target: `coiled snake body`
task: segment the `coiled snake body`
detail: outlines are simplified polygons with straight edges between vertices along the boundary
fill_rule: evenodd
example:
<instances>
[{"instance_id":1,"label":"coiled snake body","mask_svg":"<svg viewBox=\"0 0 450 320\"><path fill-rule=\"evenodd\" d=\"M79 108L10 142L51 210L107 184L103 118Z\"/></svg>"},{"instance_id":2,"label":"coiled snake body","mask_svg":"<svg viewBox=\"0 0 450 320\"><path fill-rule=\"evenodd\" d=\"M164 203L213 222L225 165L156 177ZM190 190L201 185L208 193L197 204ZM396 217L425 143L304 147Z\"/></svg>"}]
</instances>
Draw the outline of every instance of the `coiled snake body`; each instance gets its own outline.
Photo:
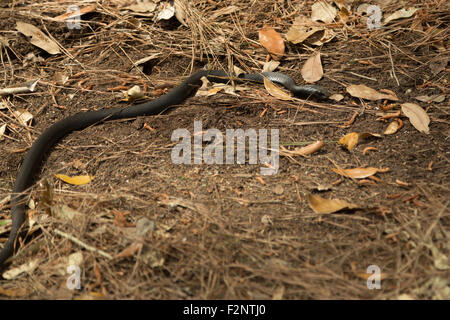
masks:
<instances>
[{"instance_id":1,"label":"coiled snake body","mask_svg":"<svg viewBox=\"0 0 450 320\"><path fill-rule=\"evenodd\" d=\"M201 78L205 77L214 82L227 82L231 79L238 81L249 81L262 82L265 77L274 82L282 85L297 96L307 97L311 96L320 99L328 98L328 93L325 88L315 85L309 85L297 86L294 80L285 74L274 72L264 72L260 74L244 74L237 77L230 77L226 72L219 70L202 70L190 76L178 86L172 89L166 94L151 101L125 108L114 108L83 112L70 116L55 123L45 130L32 145L25 157L16 178L11 201L12 211L12 227L7 241L0 252L0 267L14 253L15 242L18 232L25 220L26 213L25 200L26 196L24 192L32 185L36 173L41 165L45 154L62 138L73 131L81 130L92 125L106 121L159 114L165 110L168 106L180 104L187 98L195 93L201 84Z\"/></svg>"}]
</instances>

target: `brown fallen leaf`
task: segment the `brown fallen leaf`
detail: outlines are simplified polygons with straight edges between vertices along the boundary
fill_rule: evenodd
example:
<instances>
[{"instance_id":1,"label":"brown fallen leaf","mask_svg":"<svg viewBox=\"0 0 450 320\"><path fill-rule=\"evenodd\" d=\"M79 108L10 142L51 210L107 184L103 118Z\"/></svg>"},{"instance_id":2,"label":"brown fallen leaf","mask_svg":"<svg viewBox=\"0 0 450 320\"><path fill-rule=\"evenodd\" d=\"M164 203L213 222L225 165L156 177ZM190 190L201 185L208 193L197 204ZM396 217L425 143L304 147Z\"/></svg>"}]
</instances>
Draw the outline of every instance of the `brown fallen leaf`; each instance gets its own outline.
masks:
<instances>
[{"instance_id":1,"label":"brown fallen leaf","mask_svg":"<svg viewBox=\"0 0 450 320\"><path fill-rule=\"evenodd\" d=\"M354 97L361 98L368 100L379 100L384 99L396 101L398 100L398 98L392 91L392 94L384 94L364 85L349 85L346 89L348 93Z\"/></svg>"},{"instance_id":2,"label":"brown fallen leaf","mask_svg":"<svg viewBox=\"0 0 450 320\"><path fill-rule=\"evenodd\" d=\"M346 148L350 151L355 147L359 139L359 137L358 133L354 132L351 132L342 137L338 142L338 144L346 146Z\"/></svg>"},{"instance_id":3,"label":"brown fallen leaf","mask_svg":"<svg viewBox=\"0 0 450 320\"><path fill-rule=\"evenodd\" d=\"M372 167L368 167L366 168L357 168L349 169L331 168L331 170L340 175L351 178L358 179L363 179L373 175L380 171L379 169Z\"/></svg>"},{"instance_id":4,"label":"brown fallen leaf","mask_svg":"<svg viewBox=\"0 0 450 320\"><path fill-rule=\"evenodd\" d=\"M318 52L314 54L307 60L302 68L301 72L303 79L307 82L312 83L317 81L321 79L323 75L323 70L321 62L320 53L321 52Z\"/></svg>"},{"instance_id":5,"label":"brown fallen leaf","mask_svg":"<svg viewBox=\"0 0 450 320\"><path fill-rule=\"evenodd\" d=\"M321 197L317 195L309 194L308 197L308 201L310 206L314 211L316 213L327 214L336 212L343 209L351 209L358 208L357 204L350 203L344 200L336 199L326 199Z\"/></svg>"},{"instance_id":6,"label":"brown fallen leaf","mask_svg":"<svg viewBox=\"0 0 450 320\"><path fill-rule=\"evenodd\" d=\"M269 52L270 53L277 55L283 55L285 51L285 48L284 41L280 34L270 27L263 27L259 32L259 41Z\"/></svg>"},{"instance_id":7,"label":"brown fallen leaf","mask_svg":"<svg viewBox=\"0 0 450 320\"><path fill-rule=\"evenodd\" d=\"M16 23L16 29L21 33L28 37L32 37L29 40L32 44L44 50L53 55L60 53L60 49L57 43L56 43L46 35L39 29L33 25L24 22L18 21Z\"/></svg>"},{"instance_id":8,"label":"brown fallen leaf","mask_svg":"<svg viewBox=\"0 0 450 320\"><path fill-rule=\"evenodd\" d=\"M74 185L82 185L90 183L94 178L94 176L88 175L73 176L69 176L61 174L55 174L56 177L65 182Z\"/></svg>"},{"instance_id":9,"label":"brown fallen leaf","mask_svg":"<svg viewBox=\"0 0 450 320\"><path fill-rule=\"evenodd\" d=\"M401 107L402 113L406 115L409 119L411 123L418 131L423 132L427 134L429 134L429 127L430 119L426 112L418 105L413 103L405 103L401 105Z\"/></svg>"},{"instance_id":10,"label":"brown fallen leaf","mask_svg":"<svg viewBox=\"0 0 450 320\"><path fill-rule=\"evenodd\" d=\"M281 100L291 100L292 98L289 92L287 92L276 85L271 81L266 78L264 78L264 85L268 93L273 96Z\"/></svg>"}]
</instances>

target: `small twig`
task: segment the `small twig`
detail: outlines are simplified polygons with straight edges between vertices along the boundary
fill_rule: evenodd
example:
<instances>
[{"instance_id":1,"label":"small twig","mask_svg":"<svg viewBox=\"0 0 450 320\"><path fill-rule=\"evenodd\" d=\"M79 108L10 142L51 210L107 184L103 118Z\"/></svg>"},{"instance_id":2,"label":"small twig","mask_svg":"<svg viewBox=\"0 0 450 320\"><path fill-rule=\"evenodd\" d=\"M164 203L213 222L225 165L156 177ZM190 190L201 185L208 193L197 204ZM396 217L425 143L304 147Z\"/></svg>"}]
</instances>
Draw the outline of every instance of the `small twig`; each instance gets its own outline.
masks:
<instances>
[{"instance_id":1,"label":"small twig","mask_svg":"<svg viewBox=\"0 0 450 320\"><path fill-rule=\"evenodd\" d=\"M398 86L400 86L399 80L398 79L396 75L393 61L391 51L391 44L390 41L388 46L389 56L391 64L393 75L396 81Z\"/></svg>"},{"instance_id":2,"label":"small twig","mask_svg":"<svg viewBox=\"0 0 450 320\"><path fill-rule=\"evenodd\" d=\"M107 258L108 259L113 259L113 257L109 254L101 250L91 246L84 243L80 240L64 232L57 229L55 229L54 232L59 235L68 239L82 247L89 251L91 251L97 253L102 256Z\"/></svg>"}]
</instances>

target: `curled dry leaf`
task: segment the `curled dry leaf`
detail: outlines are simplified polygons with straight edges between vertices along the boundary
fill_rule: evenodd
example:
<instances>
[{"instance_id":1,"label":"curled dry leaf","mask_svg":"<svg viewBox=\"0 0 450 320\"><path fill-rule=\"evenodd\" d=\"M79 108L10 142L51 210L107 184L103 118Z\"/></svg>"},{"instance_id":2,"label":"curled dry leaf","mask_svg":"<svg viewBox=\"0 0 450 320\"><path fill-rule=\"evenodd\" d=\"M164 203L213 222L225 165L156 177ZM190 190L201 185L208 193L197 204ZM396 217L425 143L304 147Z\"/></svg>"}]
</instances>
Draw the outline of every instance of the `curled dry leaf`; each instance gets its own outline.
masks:
<instances>
[{"instance_id":1,"label":"curled dry leaf","mask_svg":"<svg viewBox=\"0 0 450 320\"><path fill-rule=\"evenodd\" d=\"M25 110L21 109L19 109L13 112L14 115L21 124L25 126L29 126L30 125L33 118L33 115L29 112Z\"/></svg>"},{"instance_id":2,"label":"curled dry leaf","mask_svg":"<svg viewBox=\"0 0 450 320\"><path fill-rule=\"evenodd\" d=\"M169 2L163 4L163 8L162 9L158 14L156 18L156 21L164 20L168 20L172 18L175 14L175 6L173 5Z\"/></svg>"},{"instance_id":3,"label":"curled dry leaf","mask_svg":"<svg viewBox=\"0 0 450 320\"><path fill-rule=\"evenodd\" d=\"M385 135L390 135L396 133L399 129L400 127L398 121L394 120L388 125L388 126L384 132Z\"/></svg>"},{"instance_id":4,"label":"curled dry leaf","mask_svg":"<svg viewBox=\"0 0 450 320\"><path fill-rule=\"evenodd\" d=\"M272 72L278 67L280 63L279 61L271 60L267 62L266 62L263 67L263 72Z\"/></svg>"},{"instance_id":5,"label":"curled dry leaf","mask_svg":"<svg viewBox=\"0 0 450 320\"><path fill-rule=\"evenodd\" d=\"M414 8L412 7L408 9L401 8L403 9L398 10L392 14L387 17L384 22L385 23L387 23L394 20L402 18L407 18L412 16L415 12L419 10L418 8Z\"/></svg>"},{"instance_id":6,"label":"curled dry leaf","mask_svg":"<svg viewBox=\"0 0 450 320\"><path fill-rule=\"evenodd\" d=\"M369 100L378 100L385 99L389 100L398 101L398 97L392 92L392 94L384 94L364 85L349 85L346 89L348 93L354 97L361 98Z\"/></svg>"},{"instance_id":7,"label":"curled dry leaf","mask_svg":"<svg viewBox=\"0 0 450 320\"><path fill-rule=\"evenodd\" d=\"M358 133L354 132L351 132L342 137L338 142L338 144L346 146L349 151L351 151L356 145L359 139L359 137Z\"/></svg>"},{"instance_id":8,"label":"curled dry leaf","mask_svg":"<svg viewBox=\"0 0 450 320\"><path fill-rule=\"evenodd\" d=\"M405 103L401 105L401 109L403 114L408 117L411 123L418 131L423 132L427 134L429 134L429 127L430 119L426 112L418 105L413 103Z\"/></svg>"},{"instance_id":9,"label":"curled dry leaf","mask_svg":"<svg viewBox=\"0 0 450 320\"><path fill-rule=\"evenodd\" d=\"M324 145L323 141L318 140L313 143L301 148L296 148L292 151L287 149L282 146L281 145L280 155L285 156L292 156L290 157L297 156L307 156L321 149Z\"/></svg>"},{"instance_id":10,"label":"curled dry leaf","mask_svg":"<svg viewBox=\"0 0 450 320\"><path fill-rule=\"evenodd\" d=\"M74 185L82 185L90 183L94 178L94 176L88 175L73 176L69 176L61 174L55 174L56 177L65 182Z\"/></svg>"},{"instance_id":11,"label":"curled dry leaf","mask_svg":"<svg viewBox=\"0 0 450 320\"><path fill-rule=\"evenodd\" d=\"M321 149L324 145L323 141L318 140L318 141L315 142L311 144L301 148L295 148L294 152L299 155L304 156L309 155Z\"/></svg>"},{"instance_id":12,"label":"curled dry leaf","mask_svg":"<svg viewBox=\"0 0 450 320\"><path fill-rule=\"evenodd\" d=\"M323 1L318 1L313 4L311 8L312 12L311 13L311 20L316 21L321 21L327 23L332 23L337 15L337 9L331 4L327 2Z\"/></svg>"},{"instance_id":13,"label":"curled dry leaf","mask_svg":"<svg viewBox=\"0 0 450 320\"><path fill-rule=\"evenodd\" d=\"M141 86L136 85L134 86L128 90L123 92L124 96L122 100L123 101L131 102L144 98L145 96L140 87Z\"/></svg>"},{"instance_id":14,"label":"curled dry leaf","mask_svg":"<svg viewBox=\"0 0 450 320\"><path fill-rule=\"evenodd\" d=\"M302 43L303 42L317 32L324 30L324 27L314 26L310 26L315 23L305 16L301 15L296 17L285 38L290 42L294 44Z\"/></svg>"},{"instance_id":15,"label":"curled dry leaf","mask_svg":"<svg viewBox=\"0 0 450 320\"><path fill-rule=\"evenodd\" d=\"M311 83L315 82L321 79L323 75L323 70L321 62L320 53L321 52L317 52L309 58L308 59L302 68L301 73L304 80Z\"/></svg>"},{"instance_id":16,"label":"curled dry leaf","mask_svg":"<svg viewBox=\"0 0 450 320\"><path fill-rule=\"evenodd\" d=\"M7 126L6 124L2 124L1 126L0 124L0 140L4 139L3 138L3 136L6 130L6 126Z\"/></svg>"},{"instance_id":17,"label":"curled dry leaf","mask_svg":"<svg viewBox=\"0 0 450 320\"><path fill-rule=\"evenodd\" d=\"M44 50L53 55L61 52L58 45L41 31L41 30L34 26L30 24L24 22L18 21L16 24L16 29L27 37L31 37L30 42L34 45Z\"/></svg>"},{"instance_id":18,"label":"curled dry leaf","mask_svg":"<svg viewBox=\"0 0 450 320\"><path fill-rule=\"evenodd\" d=\"M340 175L351 178L358 179L363 179L371 176L375 174L380 170L376 168L372 167L368 167L366 168L359 168L347 169L335 168L331 168L331 170Z\"/></svg>"},{"instance_id":19,"label":"curled dry leaf","mask_svg":"<svg viewBox=\"0 0 450 320\"><path fill-rule=\"evenodd\" d=\"M280 34L270 27L263 27L259 32L259 41L268 51L270 53L277 55L283 55L285 51L285 48L284 41Z\"/></svg>"},{"instance_id":20,"label":"curled dry leaf","mask_svg":"<svg viewBox=\"0 0 450 320\"><path fill-rule=\"evenodd\" d=\"M264 85L268 93L273 96L281 100L291 100L292 98L290 94L274 84L274 83L266 78L264 78Z\"/></svg>"},{"instance_id":21,"label":"curled dry leaf","mask_svg":"<svg viewBox=\"0 0 450 320\"><path fill-rule=\"evenodd\" d=\"M321 197L317 195L310 194L308 197L308 201L311 208L313 209L315 213L326 214L333 213L339 211L343 209L351 209L358 208L357 204L350 203L344 200L336 199L326 199Z\"/></svg>"}]
</instances>

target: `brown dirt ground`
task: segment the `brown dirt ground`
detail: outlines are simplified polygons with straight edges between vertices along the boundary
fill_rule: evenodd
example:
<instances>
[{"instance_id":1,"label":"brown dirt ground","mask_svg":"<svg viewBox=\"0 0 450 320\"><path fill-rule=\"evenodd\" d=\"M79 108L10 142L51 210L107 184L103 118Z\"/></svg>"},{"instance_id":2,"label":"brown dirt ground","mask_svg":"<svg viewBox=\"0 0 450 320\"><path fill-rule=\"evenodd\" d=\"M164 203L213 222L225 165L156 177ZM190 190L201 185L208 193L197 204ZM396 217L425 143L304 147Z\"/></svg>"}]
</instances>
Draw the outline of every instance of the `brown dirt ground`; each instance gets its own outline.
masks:
<instances>
[{"instance_id":1,"label":"brown dirt ground","mask_svg":"<svg viewBox=\"0 0 450 320\"><path fill-rule=\"evenodd\" d=\"M239 97L220 93L211 97L195 97L160 116L110 122L68 135L51 151L37 180L50 183L51 197L42 184L36 183L30 195L37 207L28 212L36 222L28 236L22 235L23 245L7 270L38 259L38 267L11 280L0 280L0 297L34 298L179 299L395 299L404 294L413 299L450 299L448 256L450 251L449 180L449 118L448 97L441 103L420 103L413 98L420 95L447 94L449 68L433 75L433 65L448 58L449 9L447 1L386 2L385 13L413 5L422 9L412 17L399 20L370 33L357 18L328 26L337 36L320 48L325 76L318 84L346 97L341 102L281 101L269 96L262 85L249 85L253 90L239 92ZM10 48L2 47L0 88L38 77L42 79L33 93L1 98L9 103L10 110L0 110L0 123L8 123L7 136L0 140L0 201L9 195L26 149L49 124L81 111L126 104L109 88L124 84L128 88L146 83L148 96L158 87L174 86L185 76L209 62L212 68L227 68L231 62L244 69L258 71L268 52L257 44L259 28L269 24L285 35L295 17L295 8L309 15L312 1L195 1L191 1L188 28L173 20L164 23L138 16L143 25L137 30L125 22L114 2L99 2L97 11L82 17L86 21L80 31L68 31L64 24L38 18L63 14L66 10L59 0L54 6L39 7L32 1L19 1L13 11L5 5L0 10L0 35L9 39ZM204 129L251 128L279 128L281 143L302 145L322 139L325 147L308 157L280 158L280 171L274 176L259 176L260 165L176 165L171 162L172 132L179 127L193 131L193 120L202 120ZM401 102L416 102L426 109L431 119L429 136L416 130L406 117L400 117L404 125L397 133L365 141L350 152L335 143L348 132L382 133L389 122L377 120L383 101L375 102L350 98L344 87L351 83L395 91L400 100L392 111L397 111ZM71 54L49 55L32 45L13 28L20 19L47 31ZM279 69L302 84L300 70L314 47L287 43L286 52ZM205 19L231 3L243 10L218 17L216 28L222 28L228 42L210 51L218 29L210 28L203 38L193 31L197 18ZM323 198L338 198L357 204L359 209L330 214L313 213L306 196L319 193ZM66 256L82 251L82 290L66 290ZM359 181L341 177L329 169L337 166L344 168L364 167L389 168L389 172L377 173L378 180ZM364 276L367 266L378 265L385 277L380 290L368 290ZM57 180L54 173L96 175L92 183L77 187ZM86 244L114 256L135 245L142 249L111 260L64 237L59 230ZM12 116L11 110L25 108L35 116L32 128L24 128ZM10 228L8 204L0 204L0 241L5 242ZM136 222L144 217L154 222L154 230L146 234L143 242L136 241ZM80 213L72 220L54 215L47 217L49 200L53 211L65 204ZM132 62L158 52L159 56L144 73L134 68ZM53 80L58 73L67 73L70 82L60 86ZM23 65L24 57L31 52L43 59ZM349 127L342 126L357 112L357 117ZM377 150L362 154L369 146ZM398 185L397 180L406 182L408 186ZM393 77L392 63L399 83ZM318 186L329 186L320 192Z\"/></svg>"}]
</instances>

